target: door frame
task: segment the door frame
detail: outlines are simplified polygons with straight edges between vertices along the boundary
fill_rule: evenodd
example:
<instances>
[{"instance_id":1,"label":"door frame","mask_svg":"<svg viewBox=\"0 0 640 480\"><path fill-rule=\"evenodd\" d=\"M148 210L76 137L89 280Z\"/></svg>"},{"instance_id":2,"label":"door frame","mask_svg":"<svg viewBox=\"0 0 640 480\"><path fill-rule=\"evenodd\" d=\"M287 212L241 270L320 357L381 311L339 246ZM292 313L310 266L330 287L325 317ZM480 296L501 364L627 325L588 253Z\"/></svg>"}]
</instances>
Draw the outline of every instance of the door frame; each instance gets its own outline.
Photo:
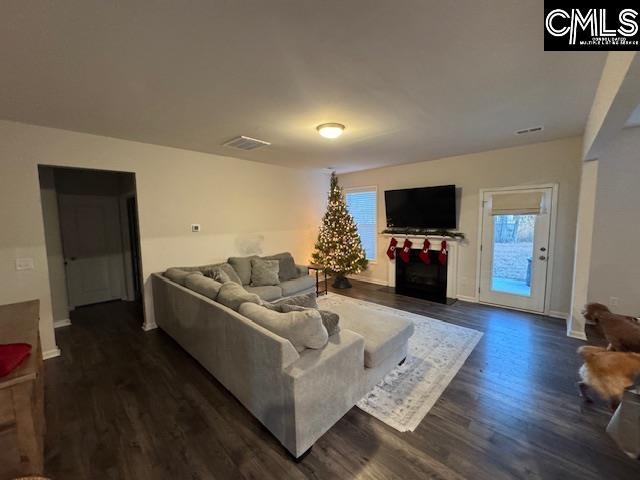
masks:
<instances>
[{"instance_id":1,"label":"door frame","mask_svg":"<svg viewBox=\"0 0 640 480\"><path fill-rule=\"evenodd\" d=\"M478 208L478 220L476 260L476 283L474 295L476 301L482 304L491 305L514 310L525 311L529 313L535 313L519 308L494 304L480 301L480 297L479 293L481 278L481 264L483 231L484 195L487 192L500 192L533 189L552 188L552 195L550 209L549 242L547 254L547 268L543 315L547 316L551 315L550 302L552 289L553 271L555 259L555 254L558 207L558 198L559 184L555 183L548 183L546 184L522 185L505 187L487 188L479 189Z\"/></svg>"}]
</instances>

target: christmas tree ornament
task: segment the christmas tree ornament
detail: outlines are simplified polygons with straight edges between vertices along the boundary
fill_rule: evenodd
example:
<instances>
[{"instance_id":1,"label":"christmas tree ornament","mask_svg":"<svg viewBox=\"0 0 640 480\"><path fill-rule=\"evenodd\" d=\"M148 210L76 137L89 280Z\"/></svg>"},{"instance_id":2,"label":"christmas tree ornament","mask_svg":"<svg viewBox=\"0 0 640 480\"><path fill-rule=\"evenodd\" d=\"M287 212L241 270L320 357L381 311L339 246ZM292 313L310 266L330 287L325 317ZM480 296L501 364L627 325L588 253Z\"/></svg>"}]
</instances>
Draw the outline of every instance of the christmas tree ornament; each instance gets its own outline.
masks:
<instances>
[{"instance_id":1,"label":"christmas tree ornament","mask_svg":"<svg viewBox=\"0 0 640 480\"><path fill-rule=\"evenodd\" d=\"M448 250L447 249L447 242L443 240L441 243L441 248L438 257L439 261L441 265L446 265L447 261Z\"/></svg>"},{"instance_id":2,"label":"christmas tree ornament","mask_svg":"<svg viewBox=\"0 0 640 480\"><path fill-rule=\"evenodd\" d=\"M428 239L425 239L422 250L419 254L419 258L427 265L431 263L431 260L429 255L430 243Z\"/></svg>"},{"instance_id":3,"label":"christmas tree ornament","mask_svg":"<svg viewBox=\"0 0 640 480\"><path fill-rule=\"evenodd\" d=\"M412 243L409 239L405 239L401 253L399 254L401 259L406 263L408 263L410 258L410 254Z\"/></svg>"},{"instance_id":4,"label":"christmas tree ornament","mask_svg":"<svg viewBox=\"0 0 640 480\"><path fill-rule=\"evenodd\" d=\"M386 253L390 260L394 260L395 258L395 252L398 241L394 238L391 238L389 246Z\"/></svg>"},{"instance_id":5,"label":"christmas tree ornament","mask_svg":"<svg viewBox=\"0 0 640 480\"><path fill-rule=\"evenodd\" d=\"M334 171L331 176L330 187L327 210L323 217L312 258L313 263L323 266L327 273L335 277L333 285L336 288L350 288L351 285L346 275L359 273L366 269L368 263L354 219L348 212L342 189L338 184L337 176Z\"/></svg>"}]
</instances>

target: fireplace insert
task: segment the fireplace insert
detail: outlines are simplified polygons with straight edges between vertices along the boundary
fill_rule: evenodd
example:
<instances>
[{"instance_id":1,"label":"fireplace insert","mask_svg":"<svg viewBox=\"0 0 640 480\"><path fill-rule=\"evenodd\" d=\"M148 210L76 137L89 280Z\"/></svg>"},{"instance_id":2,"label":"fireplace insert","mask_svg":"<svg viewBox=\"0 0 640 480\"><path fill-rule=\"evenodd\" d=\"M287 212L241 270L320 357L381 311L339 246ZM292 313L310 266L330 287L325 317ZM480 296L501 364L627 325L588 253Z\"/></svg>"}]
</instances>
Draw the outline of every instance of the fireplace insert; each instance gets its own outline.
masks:
<instances>
[{"instance_id":1,"label":"fireplace insert","mask_svg":"<svg viewBox=\"0 0 640 480\"><path fill-rule=\"evenodd\" d=\"M428 265L419 258L420 249L412 249L409 258L409 262L405 262L399 258L396 259L396 293L423 299L443 304L447 304L447 264L442 265L439 260L438 255L439 251L429 250L429 261Z\"/></svg>"}]
</instances>

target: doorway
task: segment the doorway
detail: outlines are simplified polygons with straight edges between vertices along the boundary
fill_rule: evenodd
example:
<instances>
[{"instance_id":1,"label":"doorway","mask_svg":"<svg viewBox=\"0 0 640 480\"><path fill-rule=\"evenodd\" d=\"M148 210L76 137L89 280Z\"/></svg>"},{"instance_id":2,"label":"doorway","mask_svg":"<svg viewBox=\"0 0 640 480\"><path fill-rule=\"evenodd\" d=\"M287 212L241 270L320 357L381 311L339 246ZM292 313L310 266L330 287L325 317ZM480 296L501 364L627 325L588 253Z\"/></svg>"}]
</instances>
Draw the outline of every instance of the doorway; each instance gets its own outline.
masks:
<instances>
[{"instance_id":1,"label":"doorway","mask_svg":"<svg viewBox=\"0 0 640 480\"><path fill-rule=\"evenodd\" d=\"M39 166L41 193L50 281L54 308L54 325L64 326L69 324L69 313L78 307L116 300L141 303L142 287L135 177L134 173L45 166Z\"/></svg>"},{"instance_id":2,"label":"doorway","mask_svg":"<svg viewBox=\"0 0 640 480\"><path fill-rule=\"evenodd\" d=\"M479 277L479 302L544 314L548 305L548 288L551 271L551 259L552 231L556 193L555 186L516 189L482 190L480 260Z\"/></svg>"}]
</instances>

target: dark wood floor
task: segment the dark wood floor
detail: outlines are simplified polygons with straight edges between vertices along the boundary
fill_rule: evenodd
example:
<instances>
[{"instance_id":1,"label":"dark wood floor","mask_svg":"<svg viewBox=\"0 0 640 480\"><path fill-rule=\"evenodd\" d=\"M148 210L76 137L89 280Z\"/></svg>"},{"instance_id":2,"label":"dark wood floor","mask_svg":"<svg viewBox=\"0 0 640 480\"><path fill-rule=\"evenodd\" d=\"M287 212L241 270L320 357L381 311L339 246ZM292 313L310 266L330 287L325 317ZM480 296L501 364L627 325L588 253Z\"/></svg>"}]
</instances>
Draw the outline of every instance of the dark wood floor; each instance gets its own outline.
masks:
<instances>
[{"instance_id":1,"label":"dark wood floor","mask_svg":"<svg viewBox=\"0 0 640 480\"><path fill-rule=\"evenodd\" d=\"M64 356L46 362L47 433L46 444L46 472L55 479L221 479L244 478L268 479L299 478L332 479L366 478L387 479L461 478L494 480L520 478L569 479L640 479L640 463L624 456L603 431L610 417L604 405L583 408L573 388L579 363L574 351L581 342L566 337L564 324L559 320L462 302L449 307L395 295L387 288L356 282L353 289L341 293L484 331L484 337L448 388L415 432L399 433L355 407L316 443L310 455L296 465L277 441L216 381L162 331L142 332L140 311L131 304L116 302L77 309L72 316L73 325L55 332Z\"/></svg>"}]
</instances>

